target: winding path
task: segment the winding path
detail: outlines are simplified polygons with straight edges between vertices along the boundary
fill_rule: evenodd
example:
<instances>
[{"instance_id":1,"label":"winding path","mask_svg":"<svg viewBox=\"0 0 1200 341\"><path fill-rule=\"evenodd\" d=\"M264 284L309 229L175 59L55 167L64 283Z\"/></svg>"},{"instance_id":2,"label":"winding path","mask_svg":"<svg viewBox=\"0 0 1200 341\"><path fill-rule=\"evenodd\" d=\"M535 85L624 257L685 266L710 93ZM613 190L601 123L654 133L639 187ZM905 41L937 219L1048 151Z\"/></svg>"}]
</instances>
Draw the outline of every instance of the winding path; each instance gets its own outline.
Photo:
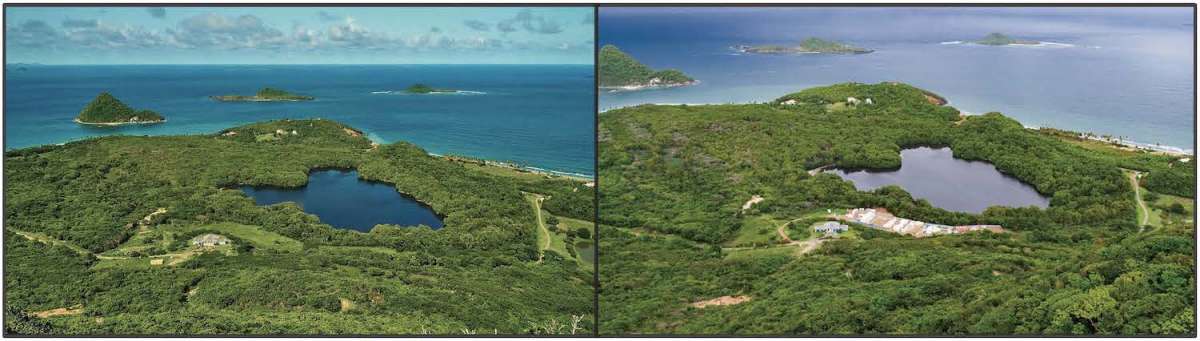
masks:
<instances>
[{"instance_id":1,"label":"winding path","mask_svg":"<svg viewBox=\"0 0 1200 341\"><path fill-rule=\"evenodd\" d=\"M1149 219L1151 212L1144 202L1140 193L1140 187L1138 183L1137 178L1140 172L1130 170L1128 175L1131 185L1134 190L1136 202L1138 206L1138 216L1141 218L1138 223L1139 225L1139 232L1144 232L1145 226L1149 224Z\"/></svg>"},{"instance_id":2,"label":"winding path","mask_svg":"<svg viewBox=\"0 0 1200 341\"><path fill-rule=\"evenodd\" d=\"M777 228L777 232L780 237L784 241L790 246L798 246L797 255L801 255L806 254L818 248L826 239L820 236L801 241L794 241L786 234L786 227L795 222L807 218L796 218L781 225Z\"/></svg>"},{"instance_id":3,"label":"winding path","mask_svg":"<svg viewBox=\"0 0 1200 341\"><path fill-rule=\"evenodd\" d=\"M545 225L541 211L541 203L545 197L539 194L528 193L532 205L537 219L539 241L538 249L539 253L537 262L540 263L544 260L544 251L550 248L551 241L551 237L547 227Z\"/></svg>"}]
</instances>

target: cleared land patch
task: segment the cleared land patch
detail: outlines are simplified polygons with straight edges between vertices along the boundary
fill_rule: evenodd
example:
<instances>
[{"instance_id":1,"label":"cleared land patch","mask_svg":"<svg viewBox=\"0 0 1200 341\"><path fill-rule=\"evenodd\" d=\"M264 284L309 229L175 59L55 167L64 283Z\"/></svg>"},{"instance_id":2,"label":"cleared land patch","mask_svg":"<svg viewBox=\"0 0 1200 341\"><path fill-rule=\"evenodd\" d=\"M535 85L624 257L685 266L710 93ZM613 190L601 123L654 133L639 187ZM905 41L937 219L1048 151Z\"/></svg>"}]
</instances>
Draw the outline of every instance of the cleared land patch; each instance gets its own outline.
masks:
<instances>
[{"instance_id":1,"label":"cleared land patch","mask_svg":"<svg viewBox=\"0 0 1200 341\"><path fill-rule=\"evenodd\" d=\"M739 295L737 296L727 296L729 295L711 299L692 303L691 306L697 308L704 308L710 306L722 306L739 304L751 300L751 297Z\"/></svg>"}]
</instances>

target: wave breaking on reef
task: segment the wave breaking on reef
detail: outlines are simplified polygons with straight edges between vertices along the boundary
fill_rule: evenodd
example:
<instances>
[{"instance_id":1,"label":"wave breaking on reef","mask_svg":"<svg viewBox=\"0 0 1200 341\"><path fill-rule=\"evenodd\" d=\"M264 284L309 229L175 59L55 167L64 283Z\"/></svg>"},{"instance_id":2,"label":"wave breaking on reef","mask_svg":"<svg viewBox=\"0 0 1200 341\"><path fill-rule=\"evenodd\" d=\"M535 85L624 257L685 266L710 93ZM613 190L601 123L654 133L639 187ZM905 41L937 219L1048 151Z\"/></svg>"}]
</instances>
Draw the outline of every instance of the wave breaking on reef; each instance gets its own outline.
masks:
<instances>
[{"instance_id":1,"label":"wave breaking on reef","mask_svg":"<svg viewBox=\"0 0 1200 341\"><path fill-rule=\"evenodd\" d=\"M1064 43L1043 41L1038 41L1037 44L1013 44L997 45L995 46L1014 47L1027 47L1031 48L1044 47L1054 47L1063 48L1076 47L1076 45L1068 43ZM985 44L963 41L959 41L949 41L939 42L940 45L954 45L977 46L985 46ZM1097 46L1088 46L1091 48L1100 48Z\"/></svg>"},{"instance_id":2,"label":"wave breaking on reef","mask_svg":"<svg viewBox=\"0 0 1200 341\"><path fill-rule=\"evenodd\" d=\"M436 91L420 94L423 95L486 95L487 93L482 91L460 90L455 90L451 91ZM418 95L418 94L405 91L401 90L400 91L392 90L384 90L380 91L372 91L371 94L398 95Z\"/></svg>"}]
</instances>

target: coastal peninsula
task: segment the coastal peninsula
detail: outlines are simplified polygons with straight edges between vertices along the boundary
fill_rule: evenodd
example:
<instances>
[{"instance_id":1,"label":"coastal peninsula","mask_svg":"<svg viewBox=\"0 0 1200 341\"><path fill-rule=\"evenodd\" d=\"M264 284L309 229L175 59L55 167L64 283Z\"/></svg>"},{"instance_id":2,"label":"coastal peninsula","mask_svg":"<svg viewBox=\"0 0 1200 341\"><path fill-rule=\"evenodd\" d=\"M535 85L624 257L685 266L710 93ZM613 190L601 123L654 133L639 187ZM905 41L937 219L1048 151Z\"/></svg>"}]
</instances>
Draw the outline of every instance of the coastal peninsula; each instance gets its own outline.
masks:
<instances>
[{"instance_id":1,"label":"coastal peninsula","mask_svg":"<svg viewBox=\"0 0 1200 341\"><path fill-rule=\"evenodd\" d=\"M91 125L115 125L138 124L151 124L165 122L166 118L156 112L149 110L134 110L107 92L102 92L85 107L74 120L77 123Z\"/></svg>"},{"instance_id":2,"label":"coastal peninsula","mask_svg":"<svg viewBox=\"0 0 1200 341\"><path fill-rule=\"evenodd\" d=\"M972 41L970 42L976 44L994 46L1017 45L1037 45L1041 43L1040 41L1018 39L1010 37L1001 33L991 33L981 39Z\"/></svg>"},{"instance_id":3,"label":"coastal peninsula","mask_svg":"<svg viewBox=\"0 0 1200 341\"><path fill-rule=\"evenodd\" d=\"M616 90L639 90L653 88L663 88L685 86L695 84L696 80L678 70L671 69L655 71L612 45L606 45L601 48L599 55L599 85L601 89Z\"/></svg>"},{"instance_id":4,"label":"coastal peninsula","mask_svg":"<svg viewBox=\"0 0 1200 341\"><path fill-rule=\"evenodd\" d=\"M804 54L815 53L838 54L864 54L873 52L873 50L854 46L839 42L812 37L802 40L797 46L765 45L759 45L755 46L745 45L739 45L734 47L735 50L742 53L759 54Z\"/></svg>"},{"instance_id":5,"label":"coastal peninsula","mask_svg":"<svg viewBox=\"0 0 1200 341\"><path fill-rule=\"evenodd\" d=\"M260 90L253 96L236 95L210 96L214 100L222 102L265 102L288 101L308 101L316 99L311 96L300 95L291 93L280 89L267 87Z\"/></svg>"}]
</instances>

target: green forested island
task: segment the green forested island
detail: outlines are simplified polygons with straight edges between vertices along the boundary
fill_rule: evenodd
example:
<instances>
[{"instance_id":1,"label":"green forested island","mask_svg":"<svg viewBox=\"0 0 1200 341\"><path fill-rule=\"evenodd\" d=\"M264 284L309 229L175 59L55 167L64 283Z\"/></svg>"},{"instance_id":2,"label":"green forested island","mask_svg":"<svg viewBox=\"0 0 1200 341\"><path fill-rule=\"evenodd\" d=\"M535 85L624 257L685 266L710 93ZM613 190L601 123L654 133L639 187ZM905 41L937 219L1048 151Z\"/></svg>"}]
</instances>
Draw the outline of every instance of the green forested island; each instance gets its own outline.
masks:
<instances>
[{"instance_id":1,"label":"green forested island","mask_svg":"<svg viewBox=\"0 0 1200 341\"><path fill-rule=\"evenodd\" d=\"M598 129L601 248L600 334L609 335L634 333L843 335L848 334L999 335L1189 335L1195 333L1194 157L1126 150L1054 129L1030 129L998 112L966 117L930 92L900 83L861 84L846 83L800 91L767 103L731 105L641 105L601 113ZM899 150L919 146L951 147L955 158L989 162L1050 198L1049 208L993 206L980 214L945 211L893 185L864 193L836 175L813 170L824 167L851 169L894 169L900 165ZM831 216L862 207L886 209L898 217L947 225L1002 224L1003 234L985 231L917 238L849 223L848 231L829 238L814 230Z\"/></svg>"},{"instance_id":2,"label":"green forested island","mask_svg":"<svg viewBox=\"0 0 1200 341\"><path fill-rule=\"evenodd\" d=\"M534 174L436 157L409 143L373 144L357 130L329 120L276 120L230 128L214 134L181 136L109 136L5 152L5 330L7 334L102 335L174 334L586 334L592 332L592 264L572 246L591 242L594 191L582 181ZM310 171L323 168L356 169L363 179L388 183L437 212L445 226L439 229L377 225L368 233L332 228L291 202L261 207L237 188L242 185L303 186ZM271 140L259 136L288 132Z\"/></svg>"},{"instance_id":3,"label":"green forested island","mask_svg":"<svg viewBox=\"0 0 1200 341\"><path fill-rule=\"evenodd\" d=\"M639 62L613 45L604 45L598 55L599 83L601 89L628 90L637 90L641 89L682 86L694 84L695 80L678 70L670 69L656 71Z\"/></svg>"},{"instance_id":4,"label":"green forested island","mask_svg":"<svg viewBox=\"0 0 1200 341\"><path fill-rule=\"evenodd\" d=\"M98 125L148 124L164 122L166 119L158 113L150 110L136 110L131 108L107 92L102 92L84 107L74 121L81 124Z\"/></svg>"},{"instance_id":5,"label":"green forested island","mask_svg":"<svg viewBox=\"0 0 1200 341\"><path fill-rule=\"evenodd\" d=\"M1040 41L1016 39L1000 33L991 33L981 39L972 41L972 43L984 45L998 46L1009 45L1035 45L1040 44Z\"/></svg>"},{"instance_id":6,"label":"green forested island","mask_svg":"<svg viewBox=\"0 0 1200 341\"><path fill-rule=\"evenodd\" d=\"M807 53L851 54L862 54L874 52L872 50L853 46L848 44L812 37L802 40L797 46L767 45L759 45L755 46L743 45L735 46L734 49L742 53L765 54L784 54Z\"/></svg>"},{"instance_id":7,"label":"green forested island","mask_svg":"<svg viewBox=\"0 0 1200 341\"><path fill-rule=\"evenodd\" d=\"M311 96L300 95L291 93L283 90L267 87L260 90L253 96L235 95L211 96L212 99L223 102L262 102L285 101L308 101L316 99Z\"/></svg>"}]
</instances>

